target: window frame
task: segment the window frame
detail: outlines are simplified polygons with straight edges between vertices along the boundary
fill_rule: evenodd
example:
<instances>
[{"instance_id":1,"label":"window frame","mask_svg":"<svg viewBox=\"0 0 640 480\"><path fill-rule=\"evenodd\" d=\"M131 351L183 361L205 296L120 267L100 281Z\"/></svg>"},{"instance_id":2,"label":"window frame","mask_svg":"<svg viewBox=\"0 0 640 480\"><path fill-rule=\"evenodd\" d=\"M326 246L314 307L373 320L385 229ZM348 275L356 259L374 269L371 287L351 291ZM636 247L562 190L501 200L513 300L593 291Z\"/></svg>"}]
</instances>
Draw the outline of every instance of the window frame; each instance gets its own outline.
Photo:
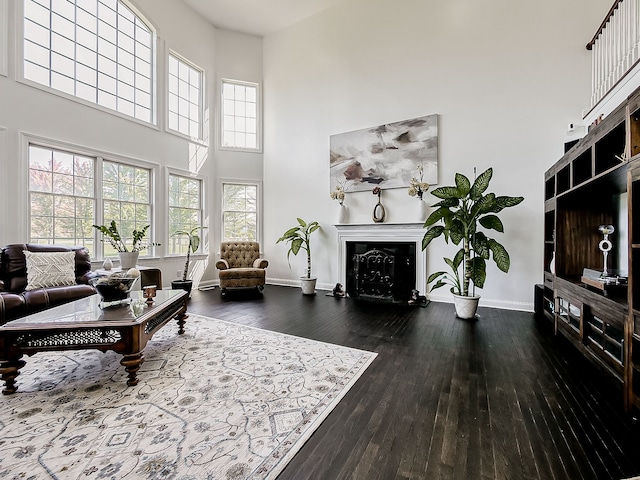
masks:
<instances>
[{"instance_id":1,"label":"window frame","mask_svg":"<svg viewBox=\"0 0 640 480\"><path fill-rule=\"evenodd\" d=\"M200 195L200 201L201 223L200 235L201 241L199 250L191 255L208 255L208 243L204 241L205 235L203 230L208 228L206 219L208 218L206 206L207 205L206 198L207 198L206 187L208 184L206 176L183 170L170 167L165 167L166 213L165 217L166 227L166 243L165 256L168 258L176 258L185 257L186 254L180 253L171 253L169 248L172 232L169 231L170 221L170 217L169 213L171 208L169 200L170 177L173 175L199 181L201 186Z\"/></svg>"},{"instance_id":2,"label":"window frame","mask_svg":"<svg viewBox=\"0 0 640 480\"><path fill-rule=\"evenodd\" d=\"M253 153L263 153L262 134L262 127L263 117L261 83L248 81L238 80L227 78L221 78L219 86L219 113L218 146L219 150L240 152ZM223 93L225 83L236 85L251 86L256 88L256 148L252 148L229 146L224 146L224 100Z\"/></svg>"},{"instance_id":3,"label":"window frame","mask_svg":"<svg viewBox=\"0 0 640 480\"><path fill-rule=\"evenodd\" d=\"M24 208L29 212L25 216L25 236L30 240L31 230L30 188L29 181L29 147L33 145L38 147L64 151L73 154L95 158L94 181L94 191L95 211L94 223L98 225L104 225L102 183L102 168L103 160L149 170L149 199L150 217L149 242L156 242L158 238L157 217L158 191L159 165L154 163L81 146L76 144L59 141L48 138L30 134L21 134L22 154L23 163L21 168L24 181ZM103 246L99 232L94 229L94 249L91 253L91 262L99 262L105 259ZM146 259L157 258L155 247L151 247L141 252L140 259Z\"/></svg>"},{"instance_id":4,"label":"window frame","mask_svg":"<svg viewBox=\"0 0 640 480\"><path fill-rule=\"evenodd\" d=\"M255 186L257 190L256 193L256 241L260 244L262 249L263 241L262 223L263 215L262 182L263 181L254 180L227 178L222 178L219 180L220 224L220 241L225 243L224 234L224 215L225 211L224 206L224 187L226 184L235 185L244 185Z\"/></svg>"},{"instance_id":5,"label":"window frame","mask_svg":"<svg viewBox=\"0 0 640 480\"><path fill-rule=\"evenodd\" d=\"M158 53L160 46L156 28L141 11L127 0L115 0L123 4L136 16L140 19L151 32L151 78L150 99L151 117L149 122L108 107L62 91L26 78L24 74L25 53L24 48L25 37L24 24L24 1L16 2L15 14L16 42L15 49L16 53L15 64L16 69L15 73L16 81L29 86L96 109L101 111L159 131L158 116L159 105L157 92L158 88Z\"/></svg>"},{"instance_id":6,"label":"window frame","mask_svg":"<svg viewBox=\"0 0 640 480\"><path fill-rule=\"evenodd\" d=\"M164 79L166 87L164 93L164 99L165 103L164 110L164 128L166 132L170 133L195 142L206 145L205 138L206 134L204 125L205 121L206 82L205 71L195 63L189 60L171 48L167 48L165 59L165 72ZM198 137L193 137L183 133L178 130L172 129L169 125L169 104L170 92L169 88L170 64L170 57L173 57L200 73L200 86L198 94Z\"/></svg>"}]
</instances>

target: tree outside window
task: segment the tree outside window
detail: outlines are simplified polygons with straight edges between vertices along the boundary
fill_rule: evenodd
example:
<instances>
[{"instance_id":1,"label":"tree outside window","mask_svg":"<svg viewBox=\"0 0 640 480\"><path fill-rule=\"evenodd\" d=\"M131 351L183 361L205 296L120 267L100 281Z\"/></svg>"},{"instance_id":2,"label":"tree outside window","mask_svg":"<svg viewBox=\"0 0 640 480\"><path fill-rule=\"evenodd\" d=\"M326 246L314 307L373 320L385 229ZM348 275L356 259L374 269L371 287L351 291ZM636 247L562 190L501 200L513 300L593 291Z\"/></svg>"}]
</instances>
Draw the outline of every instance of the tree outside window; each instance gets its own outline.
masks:
<instances>
[{"instance_id":1,"label":"tree outside window","mask_svg":"<svg viewBox=\"0 0 640 480\"><path fill-rule=\"evenodd\" d=\"M189 237L182 235L175 236L173 233L180 231L190 232L193 228L202 227L202 220L203 216L202 207L202 180L174 174L169 174L169 254L187 254L188 250ZM198 235L202 236L201 230Z\"/></svg>"},{"instance_id":2,"label":"tree outside window","mask_svg":"<svg viewBox=\"0 0 640 480\"><path fill-rule=\"evenodd\" d=\"M245 184L223 183L223 217L222 221L223 225L223 241L257 241L258 233L258 206L257 202L258 192L258 186L254 184Z\"/></svg>"}]
</instances>

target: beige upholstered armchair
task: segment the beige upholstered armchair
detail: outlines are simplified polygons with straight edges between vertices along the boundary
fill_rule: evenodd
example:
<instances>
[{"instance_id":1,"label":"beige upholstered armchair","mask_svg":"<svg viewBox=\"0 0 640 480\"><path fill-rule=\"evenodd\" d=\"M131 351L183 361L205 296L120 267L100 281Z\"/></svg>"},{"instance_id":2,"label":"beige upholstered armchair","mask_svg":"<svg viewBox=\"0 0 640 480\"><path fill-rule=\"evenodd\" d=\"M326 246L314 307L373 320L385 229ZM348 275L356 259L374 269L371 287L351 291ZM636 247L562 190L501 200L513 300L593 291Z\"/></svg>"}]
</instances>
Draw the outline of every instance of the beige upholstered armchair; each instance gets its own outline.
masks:
<instances>
[{"instance_id":1,"label":"beige upholstered armchair","mask_svg":"<svg viewBox=\"0 0 640 480\"><path fill-rule=\"evenodd\" d=\"M264 259L260 258L260 250L259 243L255 242L241 241L234 242L222 242L220 248L220 260L217 261L216 266L219 270L219 275L221 291L224 296L227 288L243 287L256 287L260 290L264 289L266 274L265 270L268 265L268 261Z\"/></svg>"}]
</instances>

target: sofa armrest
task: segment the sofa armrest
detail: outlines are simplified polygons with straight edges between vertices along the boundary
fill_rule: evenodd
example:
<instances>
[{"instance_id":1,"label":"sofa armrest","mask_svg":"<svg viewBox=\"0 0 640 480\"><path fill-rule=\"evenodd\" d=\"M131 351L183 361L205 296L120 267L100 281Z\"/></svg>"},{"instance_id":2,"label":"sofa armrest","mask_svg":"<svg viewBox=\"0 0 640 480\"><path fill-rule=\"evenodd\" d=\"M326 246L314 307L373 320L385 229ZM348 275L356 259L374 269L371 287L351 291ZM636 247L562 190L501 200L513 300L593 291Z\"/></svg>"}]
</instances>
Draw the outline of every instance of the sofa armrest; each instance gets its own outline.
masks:
<instances>
[{"instance_id":1,"label":"sofa armrest","mask_svg":"<svg viewBox=\"0 0 640 480\"><path fill-rule=\"evenodd\" d=\"M267 268L268 264L268 261L265 259L259 258L255 260L253 264L253 268L260 268L264 269Z\"/></svg>"},{"instance_id":2,"label":"sofa armrest","mask_svg":"<svg viewBox=\"0 0 640 480\"><path fill-rule=\"evenodd\" d=\"M0 280L0 292L3 291L5 291L5 285L4 281Z\"/></svg>"},{"instance_id":3,"label":"sofa armrest","mask_svg":"<svg viewBox=\"0 0 640 480\"><path fill-rule=\"evenodd\" d=\"M224 270L229 269L229 265L227 261L223 259L216 261L216 268L220 270Z\"/></svg>"}]
</instances>

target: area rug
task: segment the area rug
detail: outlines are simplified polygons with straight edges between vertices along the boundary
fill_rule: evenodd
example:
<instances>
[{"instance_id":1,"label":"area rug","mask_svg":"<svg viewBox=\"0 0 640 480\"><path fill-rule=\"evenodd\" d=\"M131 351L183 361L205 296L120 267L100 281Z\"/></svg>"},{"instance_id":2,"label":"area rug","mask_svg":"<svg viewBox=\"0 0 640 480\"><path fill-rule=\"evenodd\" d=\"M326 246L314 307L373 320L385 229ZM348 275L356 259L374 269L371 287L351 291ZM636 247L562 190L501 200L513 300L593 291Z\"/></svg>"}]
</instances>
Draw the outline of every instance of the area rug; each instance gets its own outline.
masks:
<instances>
[{"instance_id":1,"label":"area rug","mask_svg":"<svg viewBox=\"0 0 640 480\"><path fill-rule=\"evenodd\" d=\"M145 361L138 375L140 383L133 387L126 387L126 374L116 353L89 350L71 352L40 353L28 358L17 380L18 393L0 398L0 479L175 479L180 480L211 479L274 479L371 363L377 354L244 326L192 314L187 321L185 335L177 335L177 325L169 324L156 334L145 349Z\"/></svg>"}]
</instances>

